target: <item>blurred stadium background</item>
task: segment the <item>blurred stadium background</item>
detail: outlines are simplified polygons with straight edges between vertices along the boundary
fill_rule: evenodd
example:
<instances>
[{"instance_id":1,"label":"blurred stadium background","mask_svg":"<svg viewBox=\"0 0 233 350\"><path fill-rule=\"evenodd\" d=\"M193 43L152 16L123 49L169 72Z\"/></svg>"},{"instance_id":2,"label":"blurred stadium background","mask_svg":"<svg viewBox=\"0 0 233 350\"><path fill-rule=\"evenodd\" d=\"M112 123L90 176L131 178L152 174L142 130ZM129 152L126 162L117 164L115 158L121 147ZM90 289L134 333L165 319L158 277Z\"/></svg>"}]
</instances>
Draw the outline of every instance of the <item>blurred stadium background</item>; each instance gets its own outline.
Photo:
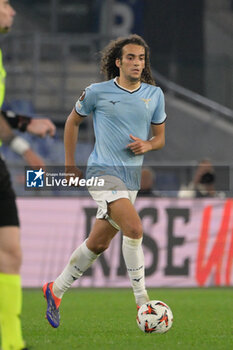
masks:
<instances>
[{"instance_id":1,"label":"blurred stadium background","mask_svg":"<svg viewBox=\"0 0 233 350\"><path fill-rule=\"evenodd\" d=\"M165 91L167 119L166 134L166 147L157 153L148 153L145 158L145 165L156 167L156 188L165 199L138 199L138 208L145 219L146 235L145 245L148 249L147 260L147 275L151 275L150 286L232 285L233 237L233 208L231 198L233 194L233 109L233 0L153 0L20 0L11 0L17 12L16 23L13 31L7 35L2 44L5 66L8 73L5 105L20 113L36 116L49 116L58 127L55 139L39 140L33 137L29 138L35 148L42 156L48 165L64 165L63 129L66 118L83 89L90 84L101 80L98 63L100 50L111 38L136 33L143 36L151 48L151 62L156 82ZM45 281L54 278L64 264L72 250L88 232L95 210L93 201L85 198L67 199L40 198L61 196L61 192L24 191L24 167L19 157L4 147L4 154L11 171L15 188L19 198L24 254L23 280L25 286L40 286ZM225 192L227 199L176 200L177 192L182 184L186 184L191 180L197 163L204 158L209 158L215 167L217 175L216 189ZM106 253L114 256L113 267L108 266L109 256L103 256L95 275L90 271L83 283L88 286L125 286L127 278L117 243L115 252ZM94 141L91 117L82 124L76 163L85 165ZM57 259L51 270L51 251L56 248ZM211 233L203 238L206 222L210 225ZM205 239L206 256L201 255L201 245ZM80 192L68 193L79 197ZM214 219L210 223L210 210ZM36 274L33 266L37 266Z\"/></svg>"},{"instance_id":2,"label":"blurred stadium background","mask_svg":"<svg viewBox=\"0 0 233 350\"><path fill-rule=\"evenodd\" d=\"M50 166L63 164L64 156L62 140L64 122L80 93L88 84L101 80L98 62L100 50L110 39L131 33L137 33L143 36L151 48L151 62L157 84L162 87L166 94L166 110L168 115L166 148L156 154L151 153L145 156L145 164L156 165L157 182L156 186L167 195L176 195L177 191L182 183L188 183L199 160L207 157L216 165L226 165L230 183L224 184L220 174L217 183L217 188L228 191L227 195L232 195L233 103L233 41L232 37L233 27L233 6L231 0L162 1L136 0L81 0L77 1L65 0L27 0L17 1L11 0L18 13L14 29L5 39L2 44L7 72L7 99L5 105L21 113L49 116L56 124L59 130L54 140L39 140L32 138L34 146ZM83 123L77 159L79 164L85 164L93 144L93 133L91 117ZM19 195L25 195L24 191L20 158L5 149L5 153L12 170L16 190ZM162 167L168 165L170 169Z\"/></svg>"}]
</instances>

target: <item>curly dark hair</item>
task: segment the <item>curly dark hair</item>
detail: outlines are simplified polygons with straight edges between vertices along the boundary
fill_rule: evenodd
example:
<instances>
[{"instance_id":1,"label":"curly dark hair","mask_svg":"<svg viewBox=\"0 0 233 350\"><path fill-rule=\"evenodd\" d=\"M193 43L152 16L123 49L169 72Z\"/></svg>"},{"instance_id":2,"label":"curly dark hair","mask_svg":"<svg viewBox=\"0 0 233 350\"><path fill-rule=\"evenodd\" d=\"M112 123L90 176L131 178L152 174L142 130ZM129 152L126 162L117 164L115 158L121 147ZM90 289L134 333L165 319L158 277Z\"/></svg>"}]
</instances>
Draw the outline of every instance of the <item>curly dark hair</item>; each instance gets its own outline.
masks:
<instances>
[{"instance_id":1,"label":"curly dark hair","mask_svg":"<svg viewBox=\"0 0 233 350\"><path fill-rule=\"evenodd\" d=\"M101 72L105 76L106 80L112 79L119 75L119 69L116 65L114 60L122 58L122 49L125 45L132 44L138 45L144 47L145 51L145 67L142 72L141 81L155 86L155 82L152 76L150 65L150 55L149 48L143 38L135 34L133 34L125 38L120 38L113 40L105 47L101 53Z\"/></svg>"}]
</instances>

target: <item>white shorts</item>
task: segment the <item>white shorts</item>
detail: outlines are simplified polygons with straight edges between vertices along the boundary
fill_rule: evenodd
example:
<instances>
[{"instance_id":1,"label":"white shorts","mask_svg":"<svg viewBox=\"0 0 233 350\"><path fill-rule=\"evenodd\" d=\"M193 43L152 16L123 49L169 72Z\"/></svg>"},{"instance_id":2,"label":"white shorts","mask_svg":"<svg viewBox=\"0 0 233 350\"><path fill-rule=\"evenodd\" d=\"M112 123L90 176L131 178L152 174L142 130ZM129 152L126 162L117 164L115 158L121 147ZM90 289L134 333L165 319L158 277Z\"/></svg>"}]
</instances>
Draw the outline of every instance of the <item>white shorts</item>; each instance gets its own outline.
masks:
<instances>
[{"instance_id":1,"label":"white shorts","mask_svg":"<svg viewBox=\"0 0 233 350\"><path fill-rule=\"evenodd\" d=\"M109 217L108 212L108 204L116 200L122 198L128 198L133 205L135 201L138 191L134 190L128 190L123 182L118 178L114 176L106 175L98 178L104 179L104 190L97 190L92 187L88 187L88 191L97 204L98 206L96 217L98 219L104 219L108 220L111 225L118 230L120 230L119 225Z\"/></svg>"}]
</instances>

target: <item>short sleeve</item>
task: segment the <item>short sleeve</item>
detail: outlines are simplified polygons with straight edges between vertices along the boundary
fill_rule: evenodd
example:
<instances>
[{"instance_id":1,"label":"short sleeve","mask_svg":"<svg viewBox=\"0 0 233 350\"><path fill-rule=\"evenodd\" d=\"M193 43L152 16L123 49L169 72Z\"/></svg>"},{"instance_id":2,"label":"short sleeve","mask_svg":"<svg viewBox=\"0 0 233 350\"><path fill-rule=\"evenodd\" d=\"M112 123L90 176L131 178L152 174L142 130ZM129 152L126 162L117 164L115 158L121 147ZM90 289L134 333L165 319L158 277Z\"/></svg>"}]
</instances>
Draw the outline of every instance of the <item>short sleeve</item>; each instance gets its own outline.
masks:
<instances>
[{"instance_id":1,"label":"short sleeve","mask_svg":"<svg viewBox=\"0 0 233 350\"><path fill-rule=\"evenodd\" d=\"M165 105L164 95L161 89L159 87L159 94L157 104L154 112L153 115L151 122L153 124L161 124L166 120Z\"/></svg>"},{"instance_id":2,"label":"short sleeve","mask_svg":"<svg viewBox=\"0 0 233 350\"><path fill-rule=\"evenodd\" d=\"M82 116L87 116L95 109L96 101L96 95L91 86L89 87L88 87L83 91L75 105L75 109L78 114Z\"/></svg>"}]
</instances>

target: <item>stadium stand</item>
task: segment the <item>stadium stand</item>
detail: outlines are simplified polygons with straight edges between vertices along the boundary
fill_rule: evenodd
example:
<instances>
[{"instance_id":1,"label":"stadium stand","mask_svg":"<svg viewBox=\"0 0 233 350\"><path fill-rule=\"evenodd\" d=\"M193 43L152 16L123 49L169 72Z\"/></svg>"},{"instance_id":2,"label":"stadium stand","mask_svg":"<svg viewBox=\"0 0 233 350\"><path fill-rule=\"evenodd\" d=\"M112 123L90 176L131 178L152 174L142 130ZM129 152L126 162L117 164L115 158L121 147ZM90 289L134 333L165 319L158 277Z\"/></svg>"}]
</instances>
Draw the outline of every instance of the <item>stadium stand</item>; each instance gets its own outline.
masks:
<instances>
[{"instance_id":1,"label":"stadium stand","mask_svg":"<svg viewBox=\"0 0 233 350\"><path fill-rule=\"evenodd\" d=\"M63 163L63 156L62 131L65 119L83 89L91 83L100 80L97 54L101 47L101 36L95 33L71 34L59 33L54 33L50 28L43 25L43 21L49 22L48 18L52 11L47 1L37 1L37 6L30 8L27 0L25 0L16 6L21 6L25 9L23 18L19 16L18 29L26 18L30 18L32 28L31 32L26 34L21 32L8 35L8 39L3 43L6 54L5 63L8 73L7 85L8 93L8 102L11 102L13 108L24 108L24 113L46 115L52 118L60 128L55 139L43 143L43 148L38 141L33 140L35 148L40 151L48 164ZM185 165L185 167L196 165L199 160L206 157L210 158L215 165L228 165L232 167L233 129L233 119L231 110L226 110L224 106L217 108L212 101L209 105L204 103L202 97L186 91L177 94L178 87L167 83L155 72L155 78L157 82L166 92L166 110L168 115L167 130L167 142L166 147L155 155L148 153L145 158L145 165L170 166ZM77 161L84 165L93 144L93 133L90 118L88 118L82 126L83 130L80 134L80 139L82 150ZM157 172L157 177L160 188L164 190L164 183L158 180L163 177L168 185L177 189L189 171L177 169L176 177L166 171L166 178L163 170ZM229 1L208 1L207 23L210 19L212 11L220 6L222 14L229 9ZM20 162L7 151L7 157L10 164L20 166ZM62 2L62 12L65 16L69 8L71 1ZM82 0L76 11L86 11ZM89 1L85 4L91 8L94 2ZM22 75L25 79L22 85ZM224 153L222 147L218 145L224 145ZM47 12L44 8L47 3ZM39 22L34 19L39 17ZM43 17L37 15L43 13Z\"/></svg>"}]
</instances>

